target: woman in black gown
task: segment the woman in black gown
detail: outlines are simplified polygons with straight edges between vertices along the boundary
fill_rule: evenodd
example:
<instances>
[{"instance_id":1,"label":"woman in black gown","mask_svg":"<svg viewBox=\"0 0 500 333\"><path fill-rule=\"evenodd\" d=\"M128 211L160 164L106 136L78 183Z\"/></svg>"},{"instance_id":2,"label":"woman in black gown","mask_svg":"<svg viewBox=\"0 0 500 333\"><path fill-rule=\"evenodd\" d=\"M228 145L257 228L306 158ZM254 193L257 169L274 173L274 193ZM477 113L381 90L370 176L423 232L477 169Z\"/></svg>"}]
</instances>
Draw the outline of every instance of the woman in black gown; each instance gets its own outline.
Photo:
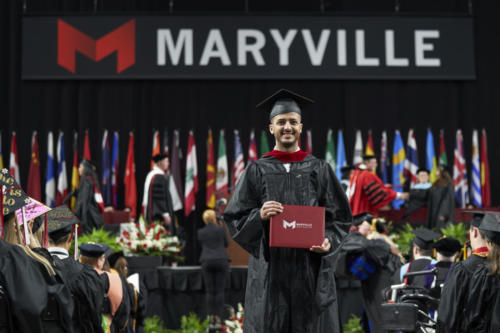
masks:
<instances>
[{"instance_id":1,"label":"woman in black gown","mask_svg":"<svg viewBox=\"0 0 500 333\"><path fill-rule=\"evenodd\" d=\"M104 224L103 219L104 205L96 172L96 168L89 160L82 160L79 166L80 181L77 193L77 198L75 215L80 219L83 233L91 233L93 228L100 228Z\"/></svg>"},{"instance_id":2,"label":"woman in black gown","mask_svg":"<svg viewBox=\"0 0 500 333\"><path fill-rule=\"evenodd\" d=\"M437 172L438 178L429 190L428 195L428 215L427 217L429 229L436 228L436 230L445 227L447 223L453 221L455 205L454 188L453 180L450 172L446 166L440 166Z\"/></svg>"}]
</instances>

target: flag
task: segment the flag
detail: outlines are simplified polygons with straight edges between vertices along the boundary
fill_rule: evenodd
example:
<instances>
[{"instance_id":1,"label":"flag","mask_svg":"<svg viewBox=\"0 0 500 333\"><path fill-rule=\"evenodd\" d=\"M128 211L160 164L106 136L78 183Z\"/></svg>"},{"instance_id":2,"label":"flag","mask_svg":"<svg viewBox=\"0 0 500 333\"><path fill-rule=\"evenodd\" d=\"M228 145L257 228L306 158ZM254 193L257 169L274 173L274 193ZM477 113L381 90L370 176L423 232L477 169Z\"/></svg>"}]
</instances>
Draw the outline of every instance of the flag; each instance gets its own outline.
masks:
<instances>
[{"instance_id":1,"label":"flag","mask_svg":"<svg viewBox=\"0 0 500 333\"><path fill-rule=\"evenodd\" d=\"M238 130L234 130L234 158L233 169L232 188L233 192L236 187L236 185L242 174L245 168L245 164L244 159L243 152L240 139Z\"/></svg>"},{"instance_id":2,"label":"flag","mask_svg":"<svg viewBox=\"0 0 500 333\"><path fill-rule=\"evenodd\" d=\"M27 194L32 198L38 201L42 202L41 185L40 162L38 142L38 136L36 131L34 131L32 136L31 145L31 152L32 150L29 172L28 177L27 190Z\"/></svg>"},{"instance_id":3,"label":"flag","mask_svg":"<svg viewBox=\"0 0 500 333\"><path fill-rule=\"evenodd\" d=\"M447 166L448 164L447 154L446 152L444 136L444 130L440 130L440 136L439 155L439 165L442 165Z\"/></svg>"},{"instance_id":4,"label":"flag","mask_svg":"<svg viewBox=\"0 0 500 333\"><path fill-rule=\"evenodd\" d=\"M111 154L108 135L108 131L104 130L102 142L102 187L101 194L102 192L103 201L105 206L111 206L111 167L110 154Z\"/></svg>"},{"instance_id":5,"label":"flag","mask_svg":"<svg viewBox=\"0 0 500 333\"><path fill-rule=\"evenodd\" d=\"M403 186L405 182L404 171L404 166L406 158L405 153L403 142L400 134L399 130L395 130L395 136L393 150L393 155L392 162L393 166L392 175L392 181L393 189L398 192L403 192ZM397 199L392 202L392 204L395 209L399 209L404 202L404 200Z\"/></svg>"},{"instance_id":6,"label":"flag","mask_svg":"<svg viewBox=\"0 0 500 333\"><path fill-rule=\"evenodd\" d=\"M0 130L0 170L4 168L3 160L2 145L2 134Z\"/></svg>"},{"instance_id":7,"label":"flag","mask_svg":"<svg viewBox=\"0 0 500 333\"><path fill-rule=\"evenodd\" d=\"M168 138L168 132L165 128L163 135L163 152L167 155L169 155Z\"/></svg>"},{"instance_id":8,"label":"flag","mask_svg":"<svg viewBox=\"0 0 500 333\"><path fill-rule=\"evenodd\" d=\"M54 208L55 206L55 184L54 161L53 138L53 134L50 130L48 133L47 148L47 159L46 178L45 193L46 199L45 201L47 206Z\"/></svg>"},{"instance_id":9,"label":"flag","mask_svg":"<svg viewBox=\"0 0 500 333\"><path fill-rule=\"evenodd\" d=\"M388 168L389 164L389 159L387 155L387 147L388 143L387 136L387 132L383 130L382 134L381 143L381 158L380 169L382 180L384 184L388 184L389 182Z\"/></svg>"},{"instance_id":10,"label":"flag","mask_svg":"<svg viewBox=\"0 0 500 333\"><path fill-rule=\"evenodd\" d=\"M480 164L479 148L478 131L473 129L472 140L472 192L472 201L474 205L480 208L482 207L481 179Z\"/></svg>"},{"instance_id":11,"label":"flag","mask_svg":"<svg viewBox=\"0 0 500 333\"><path fill-rule=\"evenodd\" d=\"M224 136L224 130L220 130L218 148L217 166L216 185L216 197L217 199L221 198L228 193L228 164L226 152L226 146Z\"/></svg>"},{"instance_id":12,"label":"flag","mask_svg":"<svg viewBox=\"0 0 500 333\"><path fill-rule=\"evenodd\" d=\"M124 200L124 206L130 209L131 216L134 220L137 216L137 190L135 174L135 169L134 146L134 135L131 131L129 135L129 140L127 156L124 178L124 187L125 191Z\"/></svg>"},{"instance_id":13,"label":"flag","mask_svg":"<svg viewBox=\"0 0 500 333\"><path fill-rule=\"evenodd\" d=\"M490 175L489 166L487 151L487 143L486 130L484 129L482 130L481 147L480 157L481 173L481 183L482 201L483 207L490 207L491 205Z\"/></svg>"},{"instance_id":14,"label":"flag","mask_svg":"<svg viewBox=\"0 0 500 333\"><path fill-rule=\"evenodd\" d=\"M61 131L59 134L57 145L57 163L58 167L57 174L57 183L56 202L56 206L62 205L64 200L68 194L68 186L65 156L64 133Z\"/></svg>"},{"instance_id":15,"label":"flag","mask_svg":"<svg viewBox=\"0 0 500 333\"><path fill-rule=\"evenodd\" d=\"M454 154L454 162L453 177L455 189L455 197L459 207L464 208L469 200L468 183L467 176L466 163L463 146L463 138L461 130L457 130L456 137L456 144Z\"/></svg>"},{"instance_id":16,"label":"flag","mask_svg":"<svg viewBox=\"0 0 500 333\"><path fill-rule=\"evenodd\" d=\"M111 176L112 198L112 204L114 208L118 208L118 184L119 162L119 134L115 131L113 135L112 155L111 168Z\"/></svg>"},{"instance_id":17,"label":"flag","mask_svg":"<svg viewBox=\"0 0 500 333\"><path fill-rule=\"evenodd\" d=\"M335 149L333 135L333 131L332 129L328 129L327 136L327 142L325 154L325 160L331 167L334 172L335 172L336 168L335 161Z\"/></svg>"},{"instance_id":18,"label":"flag","mask_svg":"<svg viewBox=\"0 0 500 333\"><path fill-rule=\"evenodd\" d=\"M79 174L78 170L79 166L78 149L78 133L76 132L74 133L73 152L73 163L72 167L71 186L71 191L73 192L78 188L79 184ZM72 196L71 198L70 205L72 210L75 211L76 207L76 196Z\"/></svg>"},{"instance_id":19,"label":"flag","mask_svg":"<svg viewBox=\"0 0 500 333\"><path fill-rule=\"evenodd\" d=\"M256 145L255 138L255 134L254 130L252 130L250 136L250 141L248 155L248 163L252 162L250 161L255 161L258 159L258 155Z\"/></svg>"},{"instance_id":20,"label":"flag","mask_svg":"<svg viewBox=\"0 0 500 333\"><path fill-rule=\"evenodd\" d=\"M14 131L12 134L11 145L10 156L9 169L10 173L14 178L18 185L21 186L20 177L18 158L17 142L16 138L16 134Z\"/></svg>"},{"instance_id":21,"label":"flag","mask_svg":"<svg viewBox=\"0 0 500 333\"><path fill-rule=\"evenodd\" d=\"M160 145L159 131L154 131L153 138L152 153L152 157L158 154L160 154L161 150ZM152 159L151 162L151 168L152 170L155 164L155 163Z\"/></svg>"},{"instance_id":22,"label":"flag","mask_svg":"<svg viewBox=\"0 0 500 333\"><path fill-rule=\"evenodd\" d=\"M170 174L169 179L169 190L171 197L174 211L182 210L183 206L182 195L181 166L181 154L179 140L179 131L175 129L174 133L171 152Z\"/></svg>"},{"instance_id":23,"label":"flag","mask_svg":"<svg viewBox=\"0 0 500 333\"><path fill-rule=\"evenodd\" d=\"M354 150L353 161L353 165L355 166L363 162L362 155L363 155L363 151L362 134L360 130L356 130L356 136Z\"/></svg>"},{"instance_id":24,"label":"flag","mask_svg":"<svg viewBox=\"0 0 500 333\"><path fill-rule=\"evenodd\" d=\"M195 209L196 194L198 191L198 173L197 164L196 149L193 131L189 131L189 135L186 162L185 194L184 192L185 206L185 215L189 216L191 212Z\"/></svg>"},{"instance_id":25,"label":"flag","mask_svg":"<svg viewBox=\"0 0 500 333\"><path fill-rule=\"evenodd\" d=\"M338 179L342 179L342 174L341 169L347 165L347 161L345 151L344 143L343 134L342 130L339 130L338 134L337 147L336 169L336 174Z\"/></svg>"},{"instance_id":26,"label":"flag","mask_svg":"<svg viewBox=\"0 0 500 333\"><path fill-rule=\"evenodd\" d=\"M433 183L436 181L437 177L437 165L434 146L434 141L432 132L430 128L429 128L427 132L426 147L426 167L429 172L430 178L430 182Z\"/></svg>"},{"instance_id":27,"label":"flag","mask_svg":"<svg viewBox=\"0 0 500 333\"><path fill-rule=\"evenodd\" d=\"M91 159L90 146L89 141L89 137L88 130L86 130L85 133L84 144L83 159L88 160L90 161Z\"/></svg>"},{"instance_id":28,"label":"flag","mask_svg":"<svg viewBox=\"0 0 500 333\"><path fill-rule=\"evenodd\" d=\"M260 152L261 156L271 151L270 150L268 143L267 135L265 131L263 129L261 132L260 148Z\"/></svg>"},{"instance_id":29,"label":"flag","mask_svg":"<svg viewBox=\"0 0 500 333\"><path fill-rule=\"evenodd\" d=\"M408 133L407 146L406 155L406 159L404 165L404 175L406 180L410 182L410 188L413 188L417 183L417 172L419 168L418 158L417 145L413 129L410 129Z\"/></svg>"},{"instance_id":30,"label":"flag","mask_svg":"<svg viewBox=\"0 0 500 333\"><path fill-rule=\"evenodd\" d=\"M313 154L312 153L312 134L311 130L307 130L306 133L306 152Z\"/></svg>"},{"instance_id":31,"label":"flag","mask_svg":"<svg viewBox=\"0 0 500 333\"><path fill-rule=\"evenodd\" d=\"M206 206L213 209L215 206L215 156L213 142L213 138L211 129L208 130L207 148L207 152L206 175Z\"/></svg>"},{"instance_id":32,"label":"flag","mask_svg":"<svg viewBox=\"0 0 500 333\"><path fill-rule=\"evenodd\" d=\"M374 146L373 144L372 131L370 130L369 129L367 141L365 148L365 155L368 155L375 156Z\"/></svg>"}]
</instances>

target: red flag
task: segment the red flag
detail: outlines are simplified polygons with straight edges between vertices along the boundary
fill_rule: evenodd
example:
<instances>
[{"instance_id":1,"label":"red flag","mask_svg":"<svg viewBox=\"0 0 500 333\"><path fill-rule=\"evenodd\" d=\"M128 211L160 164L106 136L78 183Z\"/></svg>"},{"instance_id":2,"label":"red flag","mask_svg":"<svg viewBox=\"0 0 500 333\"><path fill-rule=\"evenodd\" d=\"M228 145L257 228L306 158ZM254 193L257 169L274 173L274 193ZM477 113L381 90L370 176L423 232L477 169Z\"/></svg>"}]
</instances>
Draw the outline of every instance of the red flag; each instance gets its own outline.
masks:
<instances>
[{"instance_id":1,"label":"red flag","mask_svg":"<svg viewBox=\"0 0 500 333\"><path fill-rule=\"evenodd\" d=\"M206 177L206 206L213 209L215 206L215 158L213 142L212 131L210 130L208 131L207 152Z\"/></svg>"},{"instance_id":2,"label":"red flag","mask_svg":"<svg viewBox=\"0 0 500 333\"><path fill-rule=\"evenodd\" d=\"M366 145L365 150L365 155L375 155L373 141L372 135L372 131L370 129L368 132L368 136Z\"/></svg>"},{"instance_id":3,"label":"red flag","mask_svg":"<svg viewBox=\"0 0 500 333\"><path fill-rule=\"evenodd\" d=\"M311 130L307 130L306 133L306 152L313 154L312 153L312 135Z\"/></svg>"},{"instance_id":4,"label":"red flag","mask_svg":"<svg viewBox=\"0 0 500 333\"><path fill-rule=\"evenodd\" d=\"M32 152L31 156L30 167L28 176L27 193L29 196L41 202L42 201L41 186L40 164L39 155L39 149L37 139L37 133L38 132L34 131L32 137L31 148Z\"/></svg>"},{"instance_id":5,"label":"red flag","mask_svg":"<svg viewBox=\"0 0 500 333\"><path fill-rule=\"evenodd\" d=\"M440 130L440 138L439 151L438 164L441 165L448 165L446 150L444 136L444 130Z\"/></svg>"},{"instance_id":6,"label":"red flag","mask_svg":"<svg viewBox=\"0 0 500 333\"><path fill-rule=\"evenodd\" d=\"M14 132L12 133L11 146L10 154L9 171L10 173L14 178L19 185L20 186L21 185L18 158L18 151L17 146L16 133Z\"/></svg>"},{"instance_id":7,"label":"red flag","mask_svg":"<svg viewBox=\"0 0 500 333\"><path fill-rule=\"evenodd\" d=\"M155 131L153 136L153 140L152 157L158 154L160 154L160 146L159 131ZM151 168L152 170L155 164L155 163L152 159L151 162Z\"/></svg>"},{"instance_id":8,"label":"red flag","mask_svg":"<svg viewBox=\"0 0 500 333\"><path fill-rule=\"evenodd\" d=\"M196 148L195 144L194 135L192 131L190 131L189 135L187 152L186 163L185 193L184 200L185 198L185 215L189 216L191 212L195 209L196 194L198 190L198 172L197 165Z\"/></svg>"},{"instance_id":9,"label":"red flag","mask_svg":"<svg viewBox=\"0 0 500 333\"><path fill-rule=\"evenodd\" d=\"M481 168L481 185L482 203L483 207L491 207L491 198L490 177L489 164L488 160L487 151L487 141L486 132L483 128L481 142L480 162Z\"/></svg>"},{"instance_id":10,"label":"red flag","mask_svg":"<svg viewBox=\"0 0 500 333\"><path fill-rule=\"evenodd\" d=\"M85 131L84 148L84 150L83 159L90 160L91 160L90 146L89 142L89 138L88 131Z\"/></svg>"},{"instance_id":11,"label":"red flag","mask_svg":"<svg viewBox=\"0 0 500 333\"><path fill-rule=\"evenodd\" d=\"M125 201L124 205L130 209L132 218L135 219L137 215L137 190L135 174L134 144L134 134L130 132L129 137L129 141L127 158L124 178L125 194Z\"/></svg>"},{"instance_id":12,"label":"red flag","mask_svg":"<svg viewBox=\"0 0 500 333\"><path fill-rule=\"evenodd\" d=\"M257 155L258 157L257 151L255 139L255 134L253 129L251 132L250 138L250 142L248 154L248 162L255 161L257 160Z\"/></svg>"},{"instance_id":13,"label":"red flag","mask_svg":"<svg viewBox=\"0 0 500 333\"><path fill-rule=\"evenodd\" d=\"M78 133L74 132L73 151L73 164L72 168L71 185L71 191L74 192L78 188L79 184L79 174L78 170L79 168L78 147ZM76 196L72 195L70 203L70 207L74 212L76 208Z\"/></svg>"}]
</instances>

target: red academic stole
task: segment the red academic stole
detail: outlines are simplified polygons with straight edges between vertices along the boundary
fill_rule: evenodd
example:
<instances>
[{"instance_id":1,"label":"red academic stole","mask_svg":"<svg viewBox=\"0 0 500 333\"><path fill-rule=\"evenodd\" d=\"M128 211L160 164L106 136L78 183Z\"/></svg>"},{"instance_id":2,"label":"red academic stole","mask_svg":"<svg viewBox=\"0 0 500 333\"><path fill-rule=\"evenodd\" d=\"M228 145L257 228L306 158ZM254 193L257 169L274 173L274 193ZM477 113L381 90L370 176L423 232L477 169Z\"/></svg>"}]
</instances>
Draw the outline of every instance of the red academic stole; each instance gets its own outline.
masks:
<instances>
[{"instance_id":1,"label":"red academic stole","mask_svg":"<svg viewBox=\"0 0 500 333\"><path fill-rule=\"evenodd\" d=\"M476 255L482 257L487 257L489 251L487 247L481 247L474 250L473 255Z\"/></svg>"},{"instance_id":2,"label":"red academic stole","mask_svg":"<svg viewBox=\"0 0 500 333\"><path fill-rule=\"evenodd\" d=\"M292 153L275 150L272 150L272 151L262 156L271 156L276 158L282 162L285 163L296 162L300 162L304 160L305 158L309 153L301 150Z\"/></svg>"},{"instance_id":3,"label":"red academic stole","mask_svg":"<svg viewBox=\"0 0 500 333\"><path fill-rule=\"evenodd\" d=\"M102 195L94 181L91 176L87 176L88 180L89 178L92 183L94 188L94 197L96 202L100 209L101 213L104 213L105 208Z\"/></svg>"}]
</instances>

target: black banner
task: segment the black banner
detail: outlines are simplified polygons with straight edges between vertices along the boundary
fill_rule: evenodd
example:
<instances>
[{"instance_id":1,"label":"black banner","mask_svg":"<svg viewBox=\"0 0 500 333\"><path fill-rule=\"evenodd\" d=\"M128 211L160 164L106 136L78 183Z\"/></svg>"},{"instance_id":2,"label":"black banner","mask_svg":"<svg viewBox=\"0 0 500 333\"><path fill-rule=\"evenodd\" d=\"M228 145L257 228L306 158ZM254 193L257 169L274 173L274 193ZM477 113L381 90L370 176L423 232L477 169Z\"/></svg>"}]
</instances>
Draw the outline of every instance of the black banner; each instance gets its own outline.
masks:
<instances>
[{"instance_id":1,"label":"black banner","mask_svg":"<svg viewBox=\"0 0 500 333\"><path fill-rule=\"evenodd\" d=\"M22 79L292 79L430 79L469 80L475 77L473 30L473 19L466 17L346 17L324 16L139 16L135 17L115 16L23 17L23 44Z\"/></svg>"}]
</instances>

